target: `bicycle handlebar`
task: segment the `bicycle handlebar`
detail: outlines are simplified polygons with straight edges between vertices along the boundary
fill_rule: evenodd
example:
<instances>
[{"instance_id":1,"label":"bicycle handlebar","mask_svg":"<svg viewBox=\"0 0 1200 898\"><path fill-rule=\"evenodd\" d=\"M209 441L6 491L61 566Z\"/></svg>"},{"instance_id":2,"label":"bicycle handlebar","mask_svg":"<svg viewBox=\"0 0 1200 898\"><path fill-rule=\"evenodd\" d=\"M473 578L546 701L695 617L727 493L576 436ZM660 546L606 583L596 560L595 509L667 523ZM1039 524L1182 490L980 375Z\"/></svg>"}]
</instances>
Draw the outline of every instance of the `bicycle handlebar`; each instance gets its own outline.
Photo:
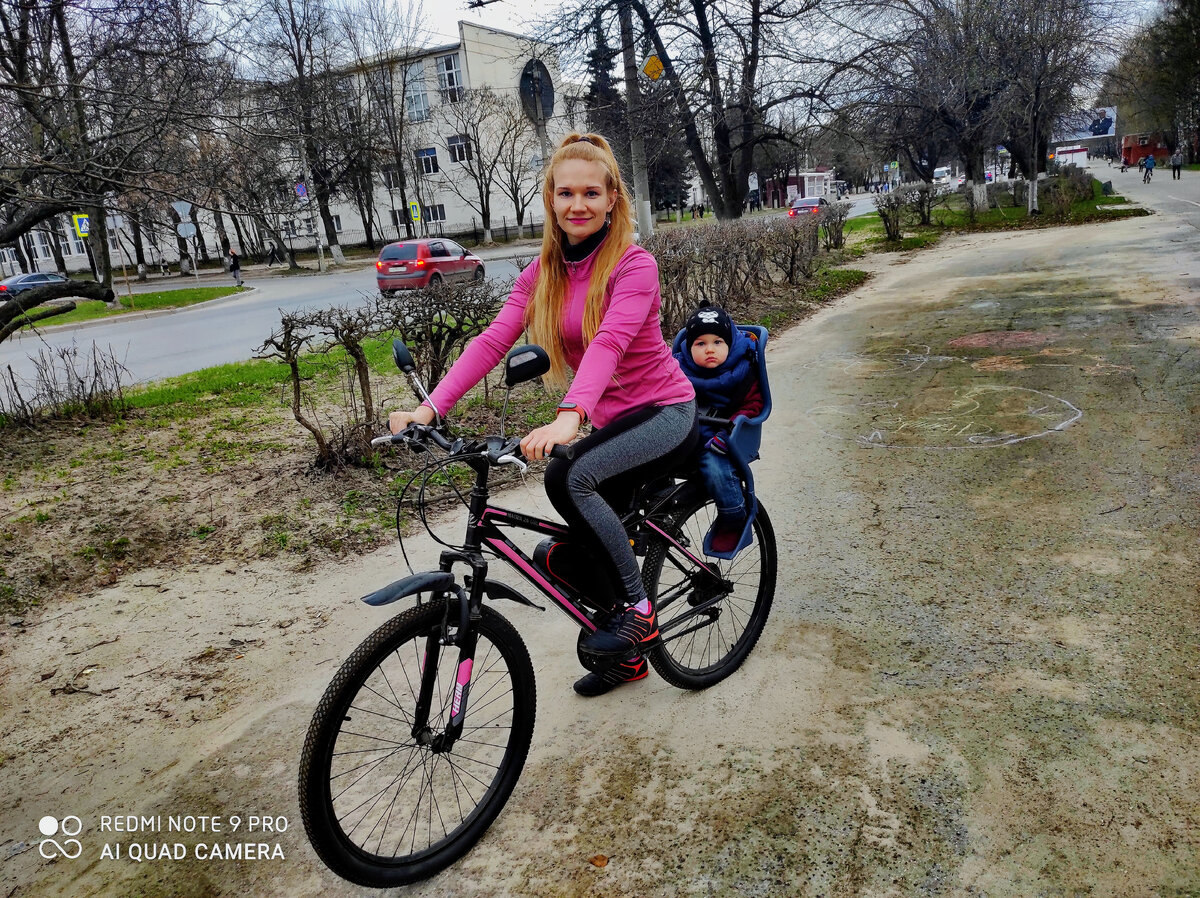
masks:
<instances>
[{"instance_id":1,"label":"bicycle handlebar","mask_svg":"<svg viewBox=\"0 0 1200 898\"><path fill-rule=\"evenodd\" d=\"M526 461L520 451L520 438L510 438L502 442L499 437L487 437L465 443L461 440L452 442L434 426L415 424L409 425L398 433L377 437L371 440L372 447L387 444L407 444L425 448L427 442L432 442L444 451L465 454L477 453L485 455L493 465L512 463L522 464ZM574 459L574 446L560 444L553 446L549 454L553 458L569 460Z\"/></svg>"}]
</instances>

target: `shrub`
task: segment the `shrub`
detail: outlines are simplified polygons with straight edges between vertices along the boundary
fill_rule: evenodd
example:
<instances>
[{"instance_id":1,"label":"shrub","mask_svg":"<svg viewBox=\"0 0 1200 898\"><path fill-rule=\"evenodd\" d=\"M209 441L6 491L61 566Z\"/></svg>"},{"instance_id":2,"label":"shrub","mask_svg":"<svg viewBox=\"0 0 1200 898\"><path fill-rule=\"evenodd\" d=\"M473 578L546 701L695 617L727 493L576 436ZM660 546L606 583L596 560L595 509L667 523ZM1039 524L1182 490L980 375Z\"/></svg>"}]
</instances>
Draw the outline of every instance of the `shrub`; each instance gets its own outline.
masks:
<instances>
[{"instance_id":1,"label":"shrub","mask_svg":"<svg viewBox=\"0 0 1200 898\"><path fill-rule=\"evenodd\" d=\"M824 238L824 244L827 251L841 249L844 245L844 229L852 204L845 202L838 202L827 207L820 217L821 232Z\"/></svg>"},{"instance_id":2,"label":"shrub","mask_svg":"<svg viewBox=\"0 0 1200 898\"><path fill-rule=\"evenodd\" d=\"M887 241L899 241L902 235L902 220L907 204L907 200L904 190L894 190L887 193L876 194L873 198L874 204L884 225Z\"/></svg>"},{"instance_id":3,"label":"shrub","mask_svg":"<svg viewBox=\"0 0 1200 898\"><path fill-rule=\"evenodd\" d=\"M109 418L121 415L127 408L124 388L129 372L110 352L101 351L93 342L90 355L75 344L55 349L42 349L33 361L35 372L32 384L19 379L10 364L3 373L3 393L0 397L0 427L15 424L30 426L42 421L75 417Z\"/></svg>"},{"instance_id":4,"label":"shrub","mask_svg":"<svg viewBox=\"0 0 1200 898\"><path fill-rule=\"evenodd\" d=\"M317 446L317 465L325 469L346 464L372 464L375 456L369 441L382 429L383 412L376 399L368 356L369 345L389 336L397 336L413 349L419 375L429 390L433 388L468 341L488 325L511 288L511 282L497 283L485 280L463 286L443 284L390 297L370 296L360 305L283 314L280 328L260 346L259 357L278 359L289 366L293 418L312 434ZM305 394L299 359L304 352L331 354L336 350L344 351L341 405L335 413L321 413L314 397Z\"/></svg>"}]
</instances>

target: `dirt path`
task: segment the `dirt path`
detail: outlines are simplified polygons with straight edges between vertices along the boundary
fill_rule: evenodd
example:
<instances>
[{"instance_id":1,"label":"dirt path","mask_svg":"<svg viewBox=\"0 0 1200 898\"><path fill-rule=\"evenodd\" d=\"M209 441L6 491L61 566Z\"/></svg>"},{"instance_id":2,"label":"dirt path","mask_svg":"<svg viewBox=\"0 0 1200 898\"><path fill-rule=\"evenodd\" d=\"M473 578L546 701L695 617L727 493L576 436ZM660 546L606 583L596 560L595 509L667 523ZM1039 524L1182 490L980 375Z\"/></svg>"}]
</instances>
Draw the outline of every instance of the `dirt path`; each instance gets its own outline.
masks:
<instances>
[{"instance_id":1,"label":"dirt path","mask_svg":"<svg viewBox=\"0 0 1200 898\"><path fill-rule=\"evenodd\" d=\"M541 708L529 763L509 807L480 846L445 875L395 894L429 896L626 896L1191 895L1200 889L1200 779L1196 525L1200 522L1200 319L1197 233L1163 216L1103 226L954 239L932 252L882 262L876 280L772 343L769 361L776 404L756 476L779 533L781 568L775 608L761 644L737 676L704 694L680 693L655 678L594 701L574 697L574 636L565 618L505 605L534 655ZM399 552L393 549L300 576L275 563L143 571L86 600L66 601L1 632L0 855L5 897L53 895L360 895L326 872L308 848L295 805L295 768L307 719L338 664L387 615L353 600L399 573ZM195 860L195 843L259 841L229 830L231 815L286 817L288 831L264 838L284 859ZM227 827L220 835L100 832L101 816L218 815ZM43 860L37 822L45 815L81 818L80 857ZM188 859L128 860L130 842L188 845ZM536 482L510 504L543 507ZM119 843L126 855L102 859L103 846Z\"/></svg>"}]
</instances>

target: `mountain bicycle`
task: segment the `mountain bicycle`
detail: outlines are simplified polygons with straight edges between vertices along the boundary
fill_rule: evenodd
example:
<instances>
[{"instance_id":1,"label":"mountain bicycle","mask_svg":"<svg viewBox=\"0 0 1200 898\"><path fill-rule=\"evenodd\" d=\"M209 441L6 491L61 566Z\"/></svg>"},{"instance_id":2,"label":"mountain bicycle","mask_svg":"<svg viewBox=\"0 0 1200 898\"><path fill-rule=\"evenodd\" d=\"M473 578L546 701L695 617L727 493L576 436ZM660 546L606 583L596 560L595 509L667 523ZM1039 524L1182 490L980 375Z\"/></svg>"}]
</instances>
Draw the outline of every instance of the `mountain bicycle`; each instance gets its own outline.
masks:
<instances>
[{"instance_id":1,"label":"mountain bicycle","mask_svg":"<svg viewBox=\"0 0 1200 898\"><path fill-rule=\"evenodd\" d=\"M620 660L587 654L580 644L617 606L616 592L563 524L490 504L489 475L502 465L526 468L517 437L504 437L507 392L500 436L451 440L440 426L411 425L399 434L375 440L438 455L409 482L422 478L416 502L424 528L436 539L425 514L428 477L450 465L464 465L474 474L464 535L460 545L444 544L438 570L412 574L362 598L376 608L415 595L418 601L374 631L341 666L319 703L306 736L299 771L300 808L308 837L321 860L343 878L367 887L389 887L426 879L451 865L474 846L502 810L523 770L535 725L536 691L530 654L516 629L485 600L506 600L542 610L513 587L489 578L489 555L509 565L580 627L576 653L587 670L601 670ZM642 566L643 582L657 609L661 637L645 653L658 674L677 688L700 689L715 685L738 669L760 638L773 601L777 563L774 531L760 502L748 546L729 562L705 558L700 547L716 513L699 480L680 470L643 485L634 496L622 519ZM550 360L539 347L519 347L507 357L505 381L508 389L547 372ZM505 534L515 528L544 537L530 556ZM425 399L407 349L396 341L395 360ZM555 446L552 456L571 457L570 446Z\"/></svg>"}]
</instances>

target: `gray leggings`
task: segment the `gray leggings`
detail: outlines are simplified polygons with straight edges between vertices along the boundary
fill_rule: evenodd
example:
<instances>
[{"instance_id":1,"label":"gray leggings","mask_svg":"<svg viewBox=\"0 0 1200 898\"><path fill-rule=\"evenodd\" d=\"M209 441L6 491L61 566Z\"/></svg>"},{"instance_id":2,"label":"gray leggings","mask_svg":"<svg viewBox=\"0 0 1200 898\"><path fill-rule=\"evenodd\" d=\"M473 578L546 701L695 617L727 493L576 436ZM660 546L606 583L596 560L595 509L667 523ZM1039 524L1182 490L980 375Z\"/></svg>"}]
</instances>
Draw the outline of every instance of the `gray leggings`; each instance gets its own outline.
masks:
<instances>
[{"instance_id":1,"label":"gray leggings","mask_svg":"<svg viewBox=\"0 0 1200 898\"><path fill-rule=\"evenodd\" d=\"M676 469L694 450L697 438L695 401L672 405L647 407L630 413L596 431L575 445L574 460L553 459L548 465L545 478L546 492L552 503L570 527L573 536L594 548L602 562L609 562L613 584L623 591L631 605L646 597L637 561L620 519L637 488L654 477Z\"/></svg>"}]
</instances>

